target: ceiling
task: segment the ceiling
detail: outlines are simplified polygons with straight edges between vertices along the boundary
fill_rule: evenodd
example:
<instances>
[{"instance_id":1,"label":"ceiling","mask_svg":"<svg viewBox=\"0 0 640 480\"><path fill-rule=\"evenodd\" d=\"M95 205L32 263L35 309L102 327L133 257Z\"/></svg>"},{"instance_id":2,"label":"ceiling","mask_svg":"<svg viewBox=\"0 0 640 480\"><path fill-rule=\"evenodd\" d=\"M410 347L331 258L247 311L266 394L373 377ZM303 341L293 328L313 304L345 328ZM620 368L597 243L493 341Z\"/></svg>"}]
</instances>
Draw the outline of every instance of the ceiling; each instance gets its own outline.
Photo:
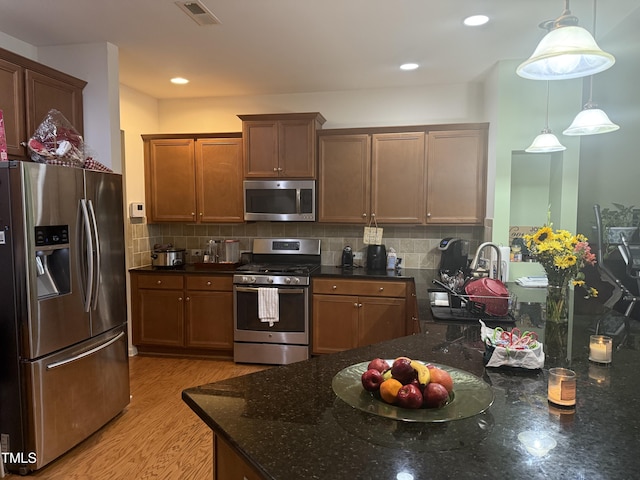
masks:
<instances>
[{"instance_id":1,"label":"ceiling","mask_svg":"<svg viewBox=\"0 0 640 480\"><path fill-rule=\"evenodd\" d=\"M0 0L0 31L36 47L109 42L119 47L120 83L157 98L175 98L303 93L467 82L477 80L498 60L527 58L545 32L537 26L540 22L558 17L564 9L564 0L199 0L221 21L218 25L200 26L170 0ZM637 0L608 0L598 3L596 36L606 51L606 34L639 6ZM582 26L593 30L593 0L574 0L570 6ZM474 28L462 26L463 17L482 12L492 18L488 24ZM175 76L187 77L191 82L183 86L172 85L168 80ZM420 69L400 72L399 65L406 62L419 63Z\"/></svg>"}]
</instances>

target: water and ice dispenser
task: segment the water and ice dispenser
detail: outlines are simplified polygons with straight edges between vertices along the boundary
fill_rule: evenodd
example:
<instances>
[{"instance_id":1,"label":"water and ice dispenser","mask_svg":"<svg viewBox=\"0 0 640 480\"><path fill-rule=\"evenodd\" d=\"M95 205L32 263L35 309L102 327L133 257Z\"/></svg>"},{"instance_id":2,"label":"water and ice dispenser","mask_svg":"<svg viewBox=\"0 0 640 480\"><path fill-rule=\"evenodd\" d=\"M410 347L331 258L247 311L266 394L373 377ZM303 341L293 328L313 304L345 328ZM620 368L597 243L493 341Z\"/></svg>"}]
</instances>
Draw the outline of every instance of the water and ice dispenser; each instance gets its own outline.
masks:
<instances>
[{"instance_id":1,"label":"water and ice dispenser","mask_svg":"<svg viewBox=\"0 0 640 480\"><path fill-rule=\"evenodd\" d=\"M69 230L68 225L59 225L55 226L35 226L35 256L37 292L38 300L69 293L70 289L70 273Z\"/></svg>"}]
</instances>

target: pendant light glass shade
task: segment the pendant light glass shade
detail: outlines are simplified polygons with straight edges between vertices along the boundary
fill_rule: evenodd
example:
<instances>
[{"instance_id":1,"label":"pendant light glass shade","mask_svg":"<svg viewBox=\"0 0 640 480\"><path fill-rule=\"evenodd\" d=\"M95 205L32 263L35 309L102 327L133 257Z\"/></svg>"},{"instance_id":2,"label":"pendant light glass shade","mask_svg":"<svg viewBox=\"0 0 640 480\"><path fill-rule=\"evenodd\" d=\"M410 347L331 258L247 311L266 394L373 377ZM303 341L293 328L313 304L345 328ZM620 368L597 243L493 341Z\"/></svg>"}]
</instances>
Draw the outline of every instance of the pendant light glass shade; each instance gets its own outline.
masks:
<instances>
[{"instance_id":1,"label":"pendant light glass shade","mask_svg":"<svg viewBox=\"0 0 640 480\"><path fill-rule=\"evenodd\" d=\"M582 111L578 113L572 123L563 133L564 135L571 136L591 135L612 132L618 130L620 127L612 122L604 111L600 109L595 105L591 104L587 104Z\"/></svg>"},{"instance_id":2,"label":"pendant light glass shade","mask_svg":"<svg viewBox=\"0 0 640 480\"><path fill-rule=\"evenodd\" d=\"M545 128L533 141L531 145L524 151L528 153L548 153L562 151L566 150L566 147L562 145L554 134L550 130Z\"/></svg>"},{"instance_id":3,"label":"pendant light glass shade","mask_svg":"<svg viewBox=\"0 0 640 480\"><path fill-rule=\"evenodd\" d=\"M614 56L601 50L589 32L580 26L563 26L550 31L541 41L530 58L521 64L516 71L519 76L530 79L539 80L558 80L578 78L599 73L611 67L615 62Z\"/></svg>"}]
</instances>

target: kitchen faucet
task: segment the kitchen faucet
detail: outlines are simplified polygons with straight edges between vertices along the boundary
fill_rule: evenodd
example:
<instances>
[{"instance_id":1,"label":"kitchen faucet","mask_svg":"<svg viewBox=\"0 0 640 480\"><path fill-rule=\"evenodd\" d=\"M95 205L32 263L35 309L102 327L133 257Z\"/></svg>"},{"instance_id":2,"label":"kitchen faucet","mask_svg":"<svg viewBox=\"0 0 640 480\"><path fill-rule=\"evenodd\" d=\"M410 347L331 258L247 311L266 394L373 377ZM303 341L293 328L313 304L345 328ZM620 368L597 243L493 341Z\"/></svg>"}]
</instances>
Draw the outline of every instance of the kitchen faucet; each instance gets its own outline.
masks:
<instances>
[{"instance_id":1,"label":"kitchen faucet","mask_svg":"<svg viewBox=\"0 0 640 480\"><path fill-rule=\"evenodd\" d=\"M491 242L485 242L480 245L476 251L475 255L469 267L470 271L473 276L484 276L484 270L478 270L478 265L482 251L486 248L489 247L495 250L497 257L497 267L496 271L495 278L500 279L502 278L502 258L500 248L495 244ZM486 272L488 277L491 277L491 267Z\"/></svg>"}]
</instances>

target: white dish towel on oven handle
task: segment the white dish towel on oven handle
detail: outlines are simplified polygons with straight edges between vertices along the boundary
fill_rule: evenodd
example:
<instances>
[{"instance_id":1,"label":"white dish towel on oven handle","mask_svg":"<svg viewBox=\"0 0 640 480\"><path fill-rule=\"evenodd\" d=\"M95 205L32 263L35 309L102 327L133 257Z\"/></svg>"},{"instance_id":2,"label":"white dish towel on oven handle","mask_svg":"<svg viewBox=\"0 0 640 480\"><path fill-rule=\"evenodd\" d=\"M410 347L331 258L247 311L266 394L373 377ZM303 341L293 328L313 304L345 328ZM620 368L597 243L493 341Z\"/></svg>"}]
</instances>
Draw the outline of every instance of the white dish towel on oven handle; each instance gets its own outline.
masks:
<instances>
[{"instance_id":1,"label":"white dish towel on oven handle","mask_svg":"<svg viewBox=\"0 0 640 480\"><path fill-rule=\"evenodd\" d=\"M272 328L274 323L279 321L279 297L277 288L258 287L258 315L261 322L269 323Z\"/></svg>"}]
</instances>

